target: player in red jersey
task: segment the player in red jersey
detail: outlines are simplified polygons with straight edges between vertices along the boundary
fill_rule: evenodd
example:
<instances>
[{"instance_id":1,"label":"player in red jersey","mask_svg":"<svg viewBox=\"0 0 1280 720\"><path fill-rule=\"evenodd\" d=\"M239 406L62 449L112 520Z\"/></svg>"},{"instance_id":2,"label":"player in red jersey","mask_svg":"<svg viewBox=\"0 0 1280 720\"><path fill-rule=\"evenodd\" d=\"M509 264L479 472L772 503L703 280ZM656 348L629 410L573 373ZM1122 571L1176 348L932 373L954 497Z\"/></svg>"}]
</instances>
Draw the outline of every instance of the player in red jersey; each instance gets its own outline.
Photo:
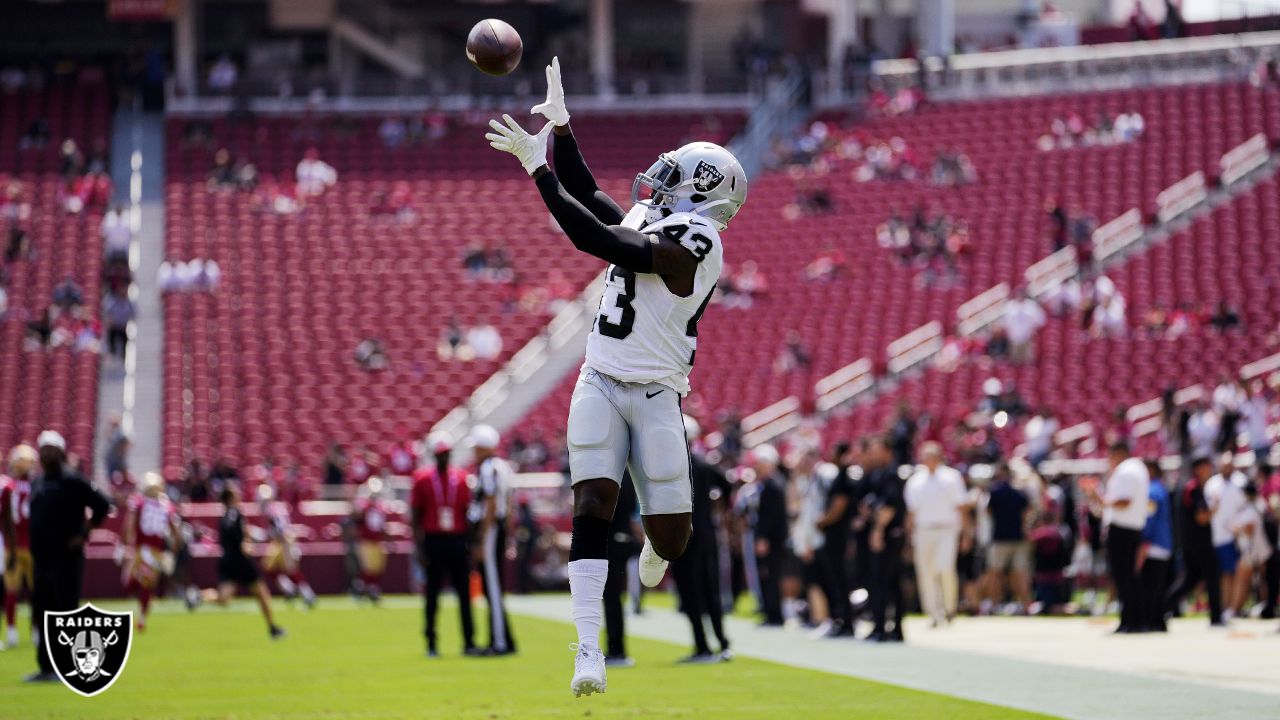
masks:
<instances>
[{"instance_id":1,"label":"player in red jersey","mask_svg":"<svg viewBox=\"0 0 1280 720\"><path fill-rule=\"evenodd\" d=\"M24 586L29 594L34 591L34 565L30 548L30 500L33 476L38 463L38 455L31 446L23 444L15 447L9 455L9 476L0 476L0 531L3 535L4 558L3 562L5 591L4 600L4 616L8 627L4 643L0 643L0 647L14 647L19 642L16 621L16 607Z\"/></svg>"},{"instance_id":2,"label":"player in red jersey","mask_svg":"<svg viewBox=\"0 0 1280 720\"><path fill-rule=\"evenodd\" d=\"M171 575L174 567L173 551L181 540L178 514L172 502L164 495L164 480L158 473L148 472L143 475L138 492L129 497L123 527L124 558L122 580L128 593L137 595L140 607L137 628L144 631L149 611L151 598L163 576Z\"/></svg>"},{"instance_id":3,"label":"player in red jersey","mask_svg":"<svg viewBox=\"0 0 1280 720\"><path fill-rule=\"evenodd\" d=\"M363 595L376 604L380 599L380 583L386 567L386 528L390 510L382 495L385 485L381 478L373 477L363 486L353 506L352 521L356 533L357 555L360 571L356 589L357 597Z\"/></svg>"},{"instance_id":4,"label":"player in red jersey","mask_svg":"<svg viewBox=\"0 0 1280 720\"><path fill-rule=\"evenodd\" d=\"M260 513L265 517L269 541L262 560L262 568L267 580L274 580L287 600L292 600L300 596L308 608L314 607L316 600L315 593L301 572L301 547L291 529L290 510L288 504L277 500L273 502L274 492L270 485L262 484L257 489Z\"/></svg>"}]
</instances>

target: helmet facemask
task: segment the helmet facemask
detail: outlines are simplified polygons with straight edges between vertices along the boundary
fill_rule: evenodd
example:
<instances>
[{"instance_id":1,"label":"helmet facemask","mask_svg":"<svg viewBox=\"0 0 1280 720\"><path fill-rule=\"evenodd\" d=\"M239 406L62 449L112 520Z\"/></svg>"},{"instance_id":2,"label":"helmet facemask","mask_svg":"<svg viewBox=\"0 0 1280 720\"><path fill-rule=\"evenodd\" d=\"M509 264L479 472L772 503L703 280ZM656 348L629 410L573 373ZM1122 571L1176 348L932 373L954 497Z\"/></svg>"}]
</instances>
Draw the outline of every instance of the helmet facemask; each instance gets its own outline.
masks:
<instances>
[{"instance_id":1,"label":"helmet facemask","mask_svg":"<svg viewBox=\"0 0 1280 720\"><path fill-rule=\"evenodd\" d=\"M688 212L705 216L707 210L729 203L726 199L710 200L696 189L697 178L686 178L676 158L670 153L663 153L653 165L645 172L638 174L633 183L632 202L646 208L646 224L658 221L675 212ZM709 217L722 230L723 224Z\"/></svg>"}]
</instances>

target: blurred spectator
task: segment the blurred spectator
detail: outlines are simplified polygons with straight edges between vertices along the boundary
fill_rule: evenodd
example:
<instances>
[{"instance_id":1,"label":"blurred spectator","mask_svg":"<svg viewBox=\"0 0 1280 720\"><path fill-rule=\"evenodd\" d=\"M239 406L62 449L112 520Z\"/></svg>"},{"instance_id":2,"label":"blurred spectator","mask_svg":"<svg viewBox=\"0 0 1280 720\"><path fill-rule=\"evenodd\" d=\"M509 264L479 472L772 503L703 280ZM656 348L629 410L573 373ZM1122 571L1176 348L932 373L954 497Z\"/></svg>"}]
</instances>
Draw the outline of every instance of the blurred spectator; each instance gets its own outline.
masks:
<instances>
[{"instance_id":1,"label":"blurred spectator","mask_svg":"<svg viewBox=\"0 0 1280 720\"><path fill-rule=\"evenodd\" d=\"M943 150L936 154L929 181L936 186L961 186L973 184L977 181L977 173L969 156L959 149Z\"/></svg>"},{"instance_id":2,"label":"blurred spectator","mask_svg":"<svg viewBox=\"0 0 1280 720\"><path fill-rule=\"evenodd\" d=\"M217 262L211 259L206 260L195 258L187 262L164 260L157 271L157 286L162 293L177 292L199 292L216 290L221 280L221 269Z\"/></svg>"},{"instance_id":3,"label":"blurred spectator","mask_svg":"<svg viewBox=\"0 0 1280 720\"><path fill-rule=\"evenodd\" d=\"M19 141L18 146L19 150L31 150L44 149L50 138L50 131L47 119L43 117L37 117L30 122Z\"/></svg>"},{"instance_id":4,"label":"blurred spectator","mask_svg":"<svg viewBox=\"0 0 1280 720\"><path fill-rule=\"evenodd\" d=\"M389 149L393 149L400 146L405 142L407 133L407 127L403 119L398 116L387 116L380 124L378 130L379 135L385 147Z\"/></svg>"},{"instance_id":5,"label":"blurred spectator","mask_svg":"<svg viewBox=\"0 0 1280 720\"><path fill-rule=\"evenodd\" d=\"M1211 513L1210 529L1222 585L1223 619L1228 620L1237 613L1245 599L1237 595L1235 578L1241 558L1240 548L1237 539L1237 531L1241 529L1239 522L1240 516L1248 502L1244 489L1248 482L1244 474L1234 467L1234 458L1229 452L1219 458L1218 473L1206 481L1204 488L1204 495Z\"/></svg>"},{"instance_id":6,"label":"blurred spectator","mask_svg":"<svg viewBox=\"0 0 1280 720\"><path fill-rule=\"evenodd\" d=\"M209 175L208 184L210 189L234 189L237 185L237 180L230 152L227 148L221 148L215 153L214 163Z\"/></svg>"},{"instance_id":7,"label":"blurred spectator","mask_svg":"<svg viewBox=\"0 0 1280 720\"><path fill-rule=\"evenodd\" d=\"M1020 291L1017 297L1009 302L1005 310L1003 326L1010 345L1010 359L1017 363L1026 363L1034 359L1034 339L1036 332L1046 323L1046 315L1037 302L1024 290Z\"/></svg>"},{"instance_id":8,"label":"blurred spectator","mask_svg":"<svg viewBox=\"0 0 1280 720\"><path fill-rule=\"evenodd\" d=\"M238 67L226 53L220 55L210 68L208 74L208 86L214 94L227 94L234 89L238 81Z\"/></svg>"},{"instance_id":9,"label":"blurred spectator","mask_svg":"<svg viewBox=\"0 0 1280 720\"><path fill-rule=\"evenodd\" d=\"M997 462L989 490L986 509L991 523L991 541L987 555L987 599L998 607L1009 594L1013 597L1019 613L1027 610L1031 601L1031 589L1030 582L1032 567L1031 549L1026 540L1025 533L1028 515L1032 504L1022 489L1015 487L1008 466Z\"/></svg>"},{"instance_id":10,"label":"blurred spectator","mask_svg":"<svg viewBox=\"0 0 1280 720\"><path fill-rule=\"evenodd\" d=\"M1123 338L1127 333L1126 306L1124 297L1117 292L1111 295L1093 309L1091 324L1092 333L1096 337Z\"/></svg>"},{"instance_id":11,"label":"blurred spectator","mask_svg":"<svg viewBox=\"0 0 1280 720\"><path fill-rule=\"evenodd\" d=\"M1216 330L1221 331L1238 328L1241 324L1238 312L1233 308L1224 300L1220 300L1217 304L1213 313L1208 320L1208 324Z\"/></svg>"},{"instance_id":12,"label":"blurred spectator","mask_svg":"<svg viewBox=\"0 0 1280 720\"><path fill-rule=\"evenodd\" d=\"M101 226L101 233L105 244L106 260L127 259L133 235L131 224L127 213L121 205L117 204L108 212L104 215Z\"/></svg>"},{"instance_id":13,"label":"blurred spectator","mask_svg":"<svg viewBox=\"0 0 1280 720\"><path fill-rule=\"evenodd\" d=\"M1046 502L1044 510L1032 528L1030 536L1034 557L1034 611L1040 614L1061 614L1070 601L1070 584L1067 577L1067 570L1071 563L1072 548L1070 528L1063 522L1060 504L1056 501Z\"/></svg>"},{"instance_id":14,"label":"blurred spectator","mask_svg":"<svg viewBox=\"0 0 1280 720\"><path fill-rule=\"evenodd\" d=\"M810 354L804 345L798 332L793 330L789 332L782 349L774 362L774 372L778 374L785 374L797 370L807 370L811 363Z\"/></svg>"},{"instance_id":15,"label":"blurred spectator","mask_svg":"<svg viewBox=\"0 0 1280 720\"><path fill-rule=\"evenodd\" d=\"M471 359L471 349L464 344L463 332L458 324L456 317L451 317L446 326L441 332L441 336L437 346L437 353L440 359L445 360L458 359L462 360Z\"/></svg>"},{"instance_id":16,"label":"blurred spectator","mask_svg":"<svg viewBox=\"0 0 1280 720\"><path fill-rule=\"evenodd\" d=\"M912 542L918 590L922 608L935 627L949 623L956 615L958 596L957 557L959 538L963 528L964 517L962 511L968 504L964 479L959 472L944 464L942 447L937 442L927 442L920 448L922 465L908 481L904 491L906 507L910 515L909 526L913 528Z\"/></svg>"},{"instance_id":17,"label":"blurred spectator","mask_svg":"<svg viewBox=\"0 0 1280 720\"><path fill-rule=\"evenodd\" d=\"M347 457L342 444L333 443L330 447L325 457L323 466L324 482L327 486L341 485L345 482L348 465Z\"/></svg>"},{"instance_id":18,"label":"blurred spectator","mask_svg":"<svg viewBox=\"0 0 1280 720\"><path fill-rule=\"evenodd\" d=\"M381 341L376 338L367 338L358 344L355 353L356 362L364 370L373 372L385 370L389 364L388 357Z\"/></svg>"},{"instance_id":19,"label":"blurred spectator","mask_svg":"<svg viewBox=\"0 0 1280 720\"><path fill-rule=\"evenodd\" d=\"M1059 422L1047 407L1041 407L1028 421L1024 428L1024 437L1027 448L1027 458L1033 467L1037 467L1048 458L1053 449L1055 442L1054 438L1059 428Z\"/></svg>"},{"instance_id":20,"label":"blurred spectator","mask_svg":"<svg viewBox=\"0 0 1280 720\"><path fill-rule=\"evenodd\" d=\"M324 193L326 189L334 185L337 180L337 171L331 166L320 159L318 150L314 147L309 149L304 153L304 157L298 164L295 171L298 194L303 197L318 196Z\"/></svg>"},{"instance_id":21,"label":"blurred spectator","mask_svg":"<svg viewBox=\"0 0 1280 720\"><path fill-rule=\"evenodd\" d=\"M69 310L76 306L83 305L83 291L79 285L71 277L67 277L61 282L55 286L52 292L52 301L54 305L63 310Z\"/></svg>"},{"instance_id":22,"label":"blurred spectator","mask_svg":"<svg viewBox=\"0 0 1280 720\"><path fill-rule=\"evenodd\" d=\"M1049 232L1052 250L1056 252L1066 246L1068 241L1068 232L1069 218L1066 210L1058 199L1052 197L1045 200L1045 211L1048 215L1049 227Z\"/></svg>"},{"instance_id":23,"label":"blurred spectator","mask_svg":"<svg viewBox=\"0 0 1280 720\"><path fill-rule=\"evenodd\" d=\"M108 350L110 354L123 360L128 342L128 325L134 318L136 314L133 302L126 295L109 293L103 301L103 314L107 335Z\"/></svg>"},{"instance_id":24,"label":"blurred spectator","mask_svg":"<svg viewBox=\"0 0 1280 720\"><path fill-rule=\"evenodd\" d=\"M476 358L482 360L492 360L498 357L503 347L502 337L497 328L490 324L485 323L471 327L467 332L466 341L473 351Z\"/></svg>"},{"instance_id":25,"label":"blurred spectator","mask_svg":"<svg viewBox=\"0 0 1280 720\"><path fill-rule=\"evenodd\" d=\"M370 215L376 217L392 217L403 223L410 223L416 220L416 214L412 207L412 190L407 182L396 182L390 191L379 191L374 195L372 204L370 208Z\"/></svg>"},{"instance_id":26,"label":"blurred spectator","mask_svg":"<svg viewBox=\"0 0 1280 720\"><path fill-rule=\"evenodd\" d=\"M1240 384L1245 396L1239 407L1241 426L1247 436L1249 448L1253 451L1260 465L1269 456L1271 444L1267 431L1271 405L1254 384L1241 379Z\"/></svg>"},{"instance_id":27,"label":"blurred spectator","mask_svg":"<svg viewBox=\"0 0 1280 720\"><path fill-rule=\"evenodd\" d=\"M60 148L61 166L61 174L63 178L69 180L82 174L84 170L84 158L75 139L65 138Z\"/></svg>"},{"instance_id":28,"label":"blurred spectator","mask_svg":"<svg viewBox=\"0 0 1280 720\"><path fill-rule=\"evenodd\" d=\"M844 275L848 272L848 263L843 250L828 246L813 259L806 267L804 273L805 279L811 281L828 281Z\"/></svg>"}]
</instances>

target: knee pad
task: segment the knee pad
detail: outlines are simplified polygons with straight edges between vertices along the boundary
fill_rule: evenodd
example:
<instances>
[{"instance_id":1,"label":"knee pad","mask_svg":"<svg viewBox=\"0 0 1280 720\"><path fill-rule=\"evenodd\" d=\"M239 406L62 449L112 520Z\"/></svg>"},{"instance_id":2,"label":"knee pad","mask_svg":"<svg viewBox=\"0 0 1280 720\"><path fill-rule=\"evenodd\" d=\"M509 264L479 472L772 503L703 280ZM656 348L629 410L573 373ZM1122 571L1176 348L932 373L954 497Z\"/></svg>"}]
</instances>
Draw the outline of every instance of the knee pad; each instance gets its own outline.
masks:
<instances>
[{"instance_id":1,"label":"knee pad","mask_svg":"<svg viewBox=\"0 0 1280 720\"><path fill-rule=\"evenodd\" d=\"M651 482L668 482L687 477L689 470L689 460L687 444L684 435L672 427L660 427L647 430L644 436L641 462L644 473Z\"/></svg>"}]
</instances>

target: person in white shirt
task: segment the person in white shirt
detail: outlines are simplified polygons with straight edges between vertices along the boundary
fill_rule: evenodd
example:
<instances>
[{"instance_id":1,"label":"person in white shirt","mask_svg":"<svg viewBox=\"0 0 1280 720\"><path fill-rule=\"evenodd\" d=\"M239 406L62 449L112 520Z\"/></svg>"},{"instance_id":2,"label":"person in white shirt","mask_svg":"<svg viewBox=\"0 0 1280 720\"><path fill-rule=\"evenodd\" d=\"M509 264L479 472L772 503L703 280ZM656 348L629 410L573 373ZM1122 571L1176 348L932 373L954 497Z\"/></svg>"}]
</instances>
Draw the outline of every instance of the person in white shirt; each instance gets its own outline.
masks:
<instances>
[{"instance_id":1,"label":"person in white shirt","mask_svg":"<svg viewBox=\"0 0 1280 720\"><path fill-rule=\"evenodd\" d=\"M1054 447L1054 437L1060 426L1058 421L1048 408L1041 408L1027 423L1024 429L1024 437L1027 448L1027 458L1034 469L1042 462L1048 458Z\"/></svg>"},{"instance_id":2,"label":"person in white shirt","mask_svg":"<svg viewBox=\"0 0 1280 720\"><path fill-rule=\"evenodd\" d=\"M1046 322L1046 316L1040 305L1023 290L1019 298L1009 303L1004 315L1003 324L1010 346L1011 360L1020 363L1030 361L1034 356L1033 341L1035 334Z\"/></svg>"},{"instance_id":3,"label":"person in white shirt","mask_svg":"<svg viewBox=\"0 0 1280 720\"><path fill-rule=\"evenodd\" d=\"M1206 482L1204 490L1205 498L1211 512L1210 529L1222 585L1222 602L1224 609L1224 620L1230 619L1237 604L1234 579L1240 560L1240 553L1232 525L1247 504L1244 488L1247 483L1245 475L1234 468L1234 458L1229 452L1220 458L1219 472Z\"/></svg>"},{"instance_id":4,"label":"person in white shirt","mask_svg":"<svg viewBox=\"0 0 1280 720\"><path fill-rule=\"evenodd\" d=\"M319 155L315 147L307 150L303 158L298 164L295 171L298 195L304 197L321 195L329 187L335 184L337 179L337 172L333 167L319 159Z\"/></svg>"},{"instance_id":5,"label":"person in white shirt","mask_svg":"<svg viewBox=\"0 0 1280 720\"><path fill-rule=\"evenodd\" d=\"M1140 632L1141 626L1139 595L1140 591L1136 567L1137 557L1147 519L1150 477L1147 467L1142 458L1132 457L1128 443L1121 441L1111 445L1109 455L1110 471L1103 496L1094 498L1102 507L1102 518L1106 531L1107 562L1113 578L1116 593L1120 606L1120 623L1116 633Z\"/></svg>"},{"instance_id":6,"label":"person in white shirt","mask_svg":"<svg viewBox=\"0 0 1280 720\"><path fill-rule=\"evenodd\" d=\"M106 259L127 258L133 234L127 213L120 205L116 205L113 209L104 215L101 226L101 231L105 244Z\"/></svg>"},{"instance_id":7,"label":"person in white shirt","mask_svg":"<svg viewBox=\"0 0 1280 720\"><path fill-rule=\"evenodd\" d=\"M1242 381L1241 385L1247 397L1241 405L1239 410L1243 429L1247 436L1249 446L1255 455L1255 460L1260 462L1266 459L1270 451L1271 443L1267 433L1268 417L1270 409L1270 405L1266 399L1254 389L1252 384Z\"/></svg>"},{"instance_id":8,"label":"person in white shirt","mask_svg":"<svg viewBox=\"0 0 1280 720\"><path fill-rule=\"evenodd\" d=\"M1207 407L1202 400L1197 400L1188 421L1187 430L1191 446L1191 456L1196 457L1212 457L1219 437L1220 421L1218 414L1211 408Z\"/></svg>"},{"instance_id":9,"label":"person in white shirt","mask_svg":"<svg viewBox=\"0 0 1280 720\"><path fill-rule=\"evenodd\" d=\"M959 537L963 529L964 517L963 511L969 503L964 479L959 472L943 463L943 451L939 443L929 442L922 445L920 453L922 464L906 483L904 494L912 536L913 553L921 604L935 627L951 620L955 616L958 599L958 579L956 568Z\"/></svg>"},{"instance_id":10,"label":"person in white shirt","mask_svg":"<svg viewBox=\"0 0 1280 720\"><path fill-rule=\"evenodd\" d=\"M1274 552L1264 527L1263 519L1267 509L1265 502L1259 499L1256 486L1249 482L1243 489L1245 500L1239 511L1230 521L1230 528L1236 538L1237 547L1240 553L1240 559L1235 577L1234 607L1229 607L1233 614L1240 615L1253 583L1255 573L1262 571Z\"/></svg>"}]
</instances>

